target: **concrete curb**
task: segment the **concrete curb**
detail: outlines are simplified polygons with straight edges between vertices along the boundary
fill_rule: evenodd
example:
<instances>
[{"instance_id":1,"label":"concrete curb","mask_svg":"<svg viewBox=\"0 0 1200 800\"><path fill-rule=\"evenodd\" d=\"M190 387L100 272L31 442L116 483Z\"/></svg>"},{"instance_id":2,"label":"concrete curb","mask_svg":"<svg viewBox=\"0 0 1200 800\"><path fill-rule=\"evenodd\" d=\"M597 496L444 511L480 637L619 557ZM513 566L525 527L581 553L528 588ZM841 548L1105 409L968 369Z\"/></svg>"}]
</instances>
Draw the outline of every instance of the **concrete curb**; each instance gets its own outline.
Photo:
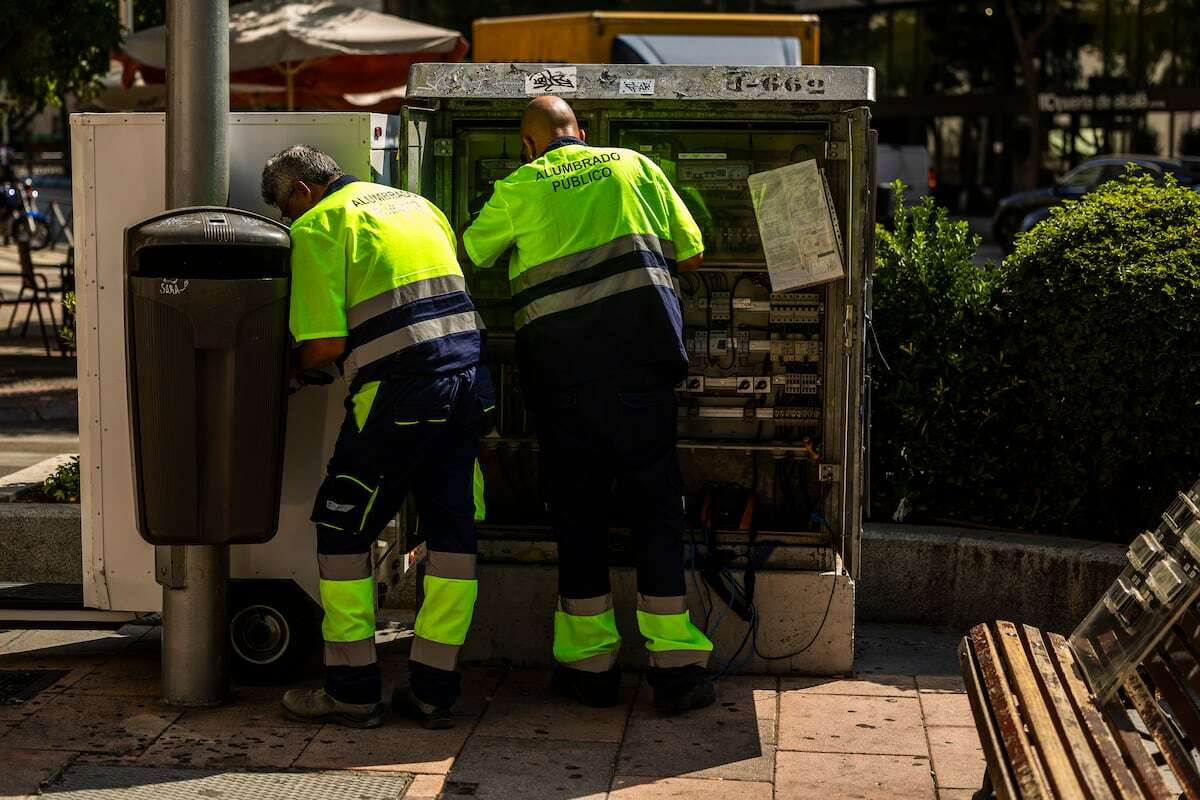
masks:
<instances>
[{"instance_id":1,"label":"concrete curb","mask_svg":"<svg viewBox=\"0 0 1200 800\"><path fill-rule=\"evenodd\" d=\"M862 575L857 587L856 618L861 621L948 626L962 631L977 623L1000 618L1069 634L1125 565L1125 549L1118 545L1039 535L997 533L927 526L868 524L864 530ZM78 505L0 503L0 582L81 582L81 513Z\"/></svg>"},{"instance_id":2,"label":"concrete curb","mask_svg":"<svg viewBox=\"0 0 1200 800\"><path fill-rule=\"evenodd\" d=\"M9 372L27 377L34 375L59 376L74 376L77 372L77 360L75 356L13 355L0 355L0 372Z\"/></svg>"},{"instance_id":3,"label":"concrete curb","mask_svg":"<svg viewBox=\"0 0 1200 800\"><path fill-rule=\"evenodd\" d=\"M45 408L15 407L6 408L0 406L0 423L27 423L60 422L78 419L78 407L74 405L53 405Z\"/></svg>"},{"instance_id":4,"label":"concrete curb","mask_svg":"<svg viewBox=\"0 0 1200 800\"><path fill-rule=\"evenodd\" d=\"M1125 549L1120 545L1041 535L1001 533L952 528L882 524L864 525L862 573L858 588L857 617L863 621L946 625L963 631L980 622L1001 618L1067 634L1073 629L1126 565Z\"/></svg>"},{"instance_id":5,"label":"concrete curb","mask_svg":"<svg viewBox=\"0 0 1200 800\"><path fill-rule=\"evenodd\" d=\"M11 503L0 505L0 582L27 583L82 583L81 506L74 504L53 504Z\"/></svg>"}]
</instances>

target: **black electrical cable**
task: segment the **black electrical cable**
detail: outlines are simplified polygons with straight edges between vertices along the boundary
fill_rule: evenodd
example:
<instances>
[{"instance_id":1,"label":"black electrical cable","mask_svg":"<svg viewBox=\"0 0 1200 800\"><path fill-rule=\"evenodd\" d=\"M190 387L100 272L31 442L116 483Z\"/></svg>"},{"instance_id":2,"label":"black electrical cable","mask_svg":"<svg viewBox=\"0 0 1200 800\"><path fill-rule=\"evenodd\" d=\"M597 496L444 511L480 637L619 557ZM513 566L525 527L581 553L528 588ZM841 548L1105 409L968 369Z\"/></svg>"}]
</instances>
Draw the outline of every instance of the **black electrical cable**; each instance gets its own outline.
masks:
<instances>
[{"instance_id":1,"label":"black electrical cable","mask_svg":"<svg viewBox=\"0 0 1200 800\"><path fill-rule=\"evenodd\" d=\"M705 273L701 273L697 276L705 290L705 327L704 350L703 356L705 364L709 366L715 365L716 361L711 355L710 338L712 327L712 295L713 289L710 285L709 280ZM714 284L720 276L714 274L713 278Z\"/></svg>"},{"instance_id":2,"label":"black electrical cable","mask_svg":"<svg viewBox=\"0 0 1200 800\"><path fill-rule=\"evenodd\" d=\"M790 653L779 655L766 655L758 648L757 637L758 629L756 625L753 644L753 653L763 659L769 661L789 660L806 652L816 641L825 627L835 594L836 596L838 574L836 572L832 575L831 590L821 621L809 641L801 648ZM823 523L831 536L829 547L831 560L836 566L836 553L832 545L832 538L833 532L822 518Z\"/></svg>"},{"instance_id":3,"label":"black electrical cable","mask_svg":"<svg viewBox=\"0 0 1200 800\"><path fill-rule=\"evenodd\" d=\"M746 631L738 647L734 652L730 659L726 662L719 672L714 675L711 679L713 681L720 680L737 662L738 658L746 646L747 642L752 640L752 634L757 628L757 612L753 610L753 606L751 605L753 613L750 621L747 625Z\"/></svg>"},{"instance_id":4,"label":"black electrical cable","mask_svg":"<svg viewBox=\"0 0 1200 800\"><path fill-rule=\"evenodd\" d=\"M760 650L757 641L758 626L755 626L753 649L754 654L767 661L788 660L804 653L814 644L821 633L827 621L837 587L837 576L835 573L832 583L831 590L822 619L811 639L801 648L788 654L776 655L767 655Z\"/></svg>"},{"instance_id":5,"label":"black electrical cable","mask_svg":"<svg viewBox=\"0 0 1200 800\"><path fill-rule=\"evenodd\" d=\"M727 331L729 340L730 365L724 369L732 369L736 367L738 359L738 353L736 349L738 328L734 325L735 318L735 300L737 296L737 291L742 281L747 280L753 281L751 273L741 273L732 285L729 294L729 311Z\"/></svg>"},{"instance_id":6,"label":"black electrical cable","mask_svg":"<svg viewBox=\"0 0 1200 800\"><path fill-rule=\"evenodd\" d=\"M705 598L701 591L701 582L698 580L696 570L696 559L697 545L695 540L694 531L691 527L687 527L687 531L689 539L691 553L689 569L692 579L693 587L700 599L702 608L705 612L705 624L704 629L707 633L707 621L709 614L709 604L705 602Z\"/></svg>"},{"instance_id":7,"label":"black electrical cable","mask_svg":"<svg viewBox=\"0 0 1200 800\"><path fill-rule=\"evenodd\" d=\"M734 577L731 571L725 566L721 566L718 571L719 578L728 585L729 597L728 605L732 608L732 602L740 602L747 608L749 615L746 632L742 641L732 657L712 679L717 680L731 669L744 649L747 638L750 642L752 654L768 661L788 660L803 654L813 646L823 631L828 619L837 588L837 575L834 575L830 594L820 622L809 641L802 647L789 653L777 655L770 655L762 652L757 641L761 626L761 620L752 597L746 587ZM831 536L829 550L831 561L836 562L836 553L832 544L832 536L833 532L822 517L822 522ZM753 551L753 545L749 545L747 555L747 570L753 570L755 555ZM712 607L710 606L706 615L704 631L708 633ZM757 472L755 468L755 483L757 483ZM724 619L724 611L719 619ZM827 496L828 490L822 496Z\"/></svg>"}]
</instances>

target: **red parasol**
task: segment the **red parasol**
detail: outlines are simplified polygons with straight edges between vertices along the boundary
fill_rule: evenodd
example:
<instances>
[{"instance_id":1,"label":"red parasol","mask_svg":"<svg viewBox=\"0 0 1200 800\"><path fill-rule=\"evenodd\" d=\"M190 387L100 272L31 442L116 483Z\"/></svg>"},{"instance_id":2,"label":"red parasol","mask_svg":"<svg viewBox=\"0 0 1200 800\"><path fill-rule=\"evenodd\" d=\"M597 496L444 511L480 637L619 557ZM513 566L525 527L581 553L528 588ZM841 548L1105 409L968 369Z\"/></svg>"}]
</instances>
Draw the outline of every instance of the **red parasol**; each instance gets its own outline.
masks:
<instances>
[{"instance_id":1,"label":"red parasol","mask_svg":"<svg viewBox=\"0 0 1200 800\"><path fill-rule=\"evenodd\" d=\"M287 0L256 0L230 8L230 82L254 86L259 92L231 92L231 105L243 108L282 104L287 108L363 109L386 105L393 109L403 103L396 89L403 86L413 62L455 62L461 60L469 46L458 32L368 10L340 5L330 0L291 3ZM166 27L160 26L129 35L117 57L124 65L123 84L131 86L138 71L147 83L165 83ZM382 94L378 103L369 104L356 103L357 96ZM275 86L282 98L267 89Z\"/></svg>"}]
</instances>

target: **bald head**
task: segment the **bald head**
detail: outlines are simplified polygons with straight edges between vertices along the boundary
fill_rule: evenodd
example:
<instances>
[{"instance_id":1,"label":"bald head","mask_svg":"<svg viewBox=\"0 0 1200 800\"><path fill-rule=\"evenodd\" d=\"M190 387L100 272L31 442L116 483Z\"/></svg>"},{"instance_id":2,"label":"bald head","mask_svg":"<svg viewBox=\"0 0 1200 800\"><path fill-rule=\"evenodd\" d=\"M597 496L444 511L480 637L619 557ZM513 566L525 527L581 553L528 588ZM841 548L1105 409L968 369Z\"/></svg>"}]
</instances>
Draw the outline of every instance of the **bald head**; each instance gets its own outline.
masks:
<instances>
[{"instance_id":1,"label":"bald head","mask_svg":"<svg viewBox=\"0 0 1200 800\"><path fill-rule=\"evenodd\" d=\"M575 114L567 102L558 97L550 95L544 95L536 98L529 103L522 117L521 132L523 147L523 154L530 160L538 157L552 141L563 136L571 136L584 140L585 136L579 127Z\"/></svg>"}]
</instances>

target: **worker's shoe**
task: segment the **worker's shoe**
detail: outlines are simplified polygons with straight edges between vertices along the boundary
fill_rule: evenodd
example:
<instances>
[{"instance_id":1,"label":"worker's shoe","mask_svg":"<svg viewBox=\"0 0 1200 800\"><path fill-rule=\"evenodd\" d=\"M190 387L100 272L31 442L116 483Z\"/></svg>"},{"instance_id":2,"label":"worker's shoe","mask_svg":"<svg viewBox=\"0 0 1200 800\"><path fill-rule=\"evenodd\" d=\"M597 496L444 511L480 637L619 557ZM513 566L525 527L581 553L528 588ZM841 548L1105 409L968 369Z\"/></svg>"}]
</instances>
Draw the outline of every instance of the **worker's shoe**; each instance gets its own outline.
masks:
<instances>
[{"instance_id":1,"label":"worker's shoe","mask_svg":"<svg viewBox=\"0 0 1200 800\"><path fill-rule=\"evenodd\" d=\"M383 703L359 704L344 703L329 696L323 687L317 689L292 689L285 692L282 699L282 704L285 714L292 719L317 723L331 723L358 728L372 728L383 725L385 710Z\"/></svg>"},{"instance_id":2,"label":"worker's shoe","mask_svg":"<svg viewBox=\"0 0 1200 800\"><path fill-rule=\"evenodd\" d=\"M400 686L394 690L392 700L393 712L416 719L423 728L433 730L440 730L454 728L454 723L451 706L439 706L425 702L416 697L409 686Z\"/></svg>"},{"instance_id":3,"label":"worker's shoe","mask_svg":"<svg viewBox=\"0 0 1200 800\"><path fill-rule=\"evenodd\" d=\"M716 699L715 687L706 669L697 665L683 667L663 668L651 668L647 674L647 680L653 690L655 706L664 714L678 714L712 705Z\"/></svg>"},{"instance_id":4,"label":"worker's shoe","mask_svg":"<svg viewBox=\"0 0 1200 800\"><path fill-rule=\"evenodd\" d=\"M604 672L597 673L569 668L559 665L552 678L551 686L558 693L593 708L607 708L617 706L620 702L619 694L621 673L619 666L615 666Z\"/></svg>"}]
</instances>

